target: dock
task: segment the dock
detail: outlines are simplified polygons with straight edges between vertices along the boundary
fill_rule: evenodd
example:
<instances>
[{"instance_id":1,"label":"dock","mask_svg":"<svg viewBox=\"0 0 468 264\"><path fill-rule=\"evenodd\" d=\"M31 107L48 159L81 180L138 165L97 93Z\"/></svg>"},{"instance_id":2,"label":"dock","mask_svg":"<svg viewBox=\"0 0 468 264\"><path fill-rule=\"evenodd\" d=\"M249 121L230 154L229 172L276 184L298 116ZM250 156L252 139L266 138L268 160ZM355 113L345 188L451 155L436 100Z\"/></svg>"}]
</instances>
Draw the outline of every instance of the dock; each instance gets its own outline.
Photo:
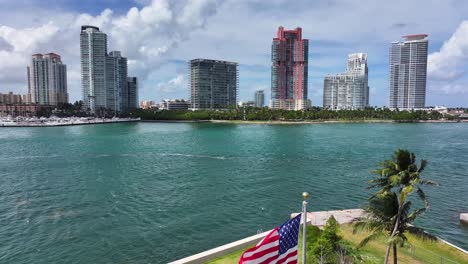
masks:
<instances>
[{"instance_id":1,"label":"dock","mask_svg":"<svg viewBox=\"0 0 468 264\"><path fill-rule=\"evenodd\" d=\"M327 211L307 212L307 224L313 225L322 228L326 223L329 218L333 215L337 222L340 224L352 223L355 219L361 217L365 215L365 211L361 209L348 209L344 210L335 210ZM300 213L294 213L290 215L292 219ZM301 218L301 224L303 221Z\"/></svg>"}]
</instances>

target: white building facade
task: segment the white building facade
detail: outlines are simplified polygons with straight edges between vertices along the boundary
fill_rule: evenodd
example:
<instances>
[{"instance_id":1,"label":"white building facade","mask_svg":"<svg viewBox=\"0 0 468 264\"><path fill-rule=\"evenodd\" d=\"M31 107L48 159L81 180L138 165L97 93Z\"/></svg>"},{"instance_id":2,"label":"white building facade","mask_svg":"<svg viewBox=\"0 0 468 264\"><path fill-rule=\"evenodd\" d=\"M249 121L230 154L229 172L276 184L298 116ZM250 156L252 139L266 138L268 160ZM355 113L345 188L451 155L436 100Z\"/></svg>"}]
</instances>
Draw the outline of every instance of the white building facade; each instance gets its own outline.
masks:
<instances>
[{"instance_id":1,"label":"white building facade","mask_svg":"<svg viewBox=\"0 0 468 264\"><path fill-rule=\"evenodd\" d=\"M367 54L363 53L356 53L348 55L347 69L346 72L333 75L326 76L324 80L323 101L323 107L329 109L336 109L334 110L347 109L351 110L358 109L363 109L369 106L369 96L368 75Z\"/></svg>"},{"instance_id":2,"label":"white building facade","mask_svg":"<svg viewBox=\"0 0 468 264\"><path fill-rule=\"evenodd\" d=\"M92 113L103 110L109 111L117 113L127 112L137 107L137 100L136 95L137 91L133 91L131 100L129 91L127 58L123 57L120 51L113 51L107 54L107 35L100 31L98 27L90 26L82 26L81 30L80 39L81 69L83 106ZM135 77L133 84L131 88L137 89Z\"/></svg>"},{"instance_id":3,"label":"white building facade","mask_svg":"<svg viewBox=\"0 0 468 264\"><path fill-rule=\"evenodd\" d=\"M413 35L403 36L404 42L392 42L390 49L389 78L389 108L394 109L412 109L425 107L426 90L427 68L428 46L428 39L426 34Z\"/></svg>"}]
</instances>

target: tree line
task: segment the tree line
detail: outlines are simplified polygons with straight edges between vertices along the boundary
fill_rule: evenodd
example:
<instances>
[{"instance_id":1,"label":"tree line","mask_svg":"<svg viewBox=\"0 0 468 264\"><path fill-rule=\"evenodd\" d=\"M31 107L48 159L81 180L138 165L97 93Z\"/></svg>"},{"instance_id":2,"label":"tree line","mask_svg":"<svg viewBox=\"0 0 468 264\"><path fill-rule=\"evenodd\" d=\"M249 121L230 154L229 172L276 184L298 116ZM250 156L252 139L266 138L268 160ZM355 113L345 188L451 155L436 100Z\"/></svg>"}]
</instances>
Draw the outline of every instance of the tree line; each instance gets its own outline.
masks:
<instances>
[{"instance_id":1,"label":"tree line","mask_svg":"<svg viewBox=\"0 0 468 264\"><path fill-rule=\"evenodd\" d=\"M234 108L226 110L199 110L195 111L185 110L169 110L147 109L138 109L131 114L131 116L140 118L143 120L235 120L258 121L318 121L325 120L348 121L373 120L415 121L424 120L439 120L443 118L451 119L451 116L446 116L436 111L401 111L397 110L393 111L387 108L379 109L369 108L361 110L329 110L317 108L301 111L295 111L265 108L245 107L247 108Z\"/></svg>"}]
</instances>

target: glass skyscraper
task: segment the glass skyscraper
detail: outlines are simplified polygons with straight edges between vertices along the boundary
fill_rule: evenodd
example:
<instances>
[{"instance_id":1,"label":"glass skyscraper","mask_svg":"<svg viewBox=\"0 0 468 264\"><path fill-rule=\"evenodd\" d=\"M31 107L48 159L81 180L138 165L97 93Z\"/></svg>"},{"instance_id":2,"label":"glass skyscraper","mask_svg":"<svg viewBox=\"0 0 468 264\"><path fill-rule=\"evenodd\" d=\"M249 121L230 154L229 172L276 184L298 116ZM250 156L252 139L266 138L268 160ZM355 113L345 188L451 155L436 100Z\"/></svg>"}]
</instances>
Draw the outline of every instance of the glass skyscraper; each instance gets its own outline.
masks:
<instances>
[{"instance_id":1,"label":"glass skyscraper","mask_svg":"<svg viewBox=\"0 0 468 264\"><path fill-rule=\"evenodd\" d=\"M112 51L106 58L106 108L107 108L116 112L126 112L128 108L127 73L127 59L121 56L121 52L117 51Z\"/></svg>"},{"instance_id":2,"label":"glass skyscraper","mask_svg":"<svg viewBox=\"0 0 468 264\"><path fill-rule=\"evenodd\" d=\"M308 104L308 39L302 39L302 29L298 27L294 30L286 30L282 27L278 27L277 37L273 39L272 46L271 84L271 107L276 109L299 110L307 108Z\"/></svg>"},{"instance_id":3,"label":"glass skyscraper","mask_svg":"<svg viewBox=\"0 0 468 264\"><path fill-rule=\"evenodd\" d=\"M138 108L138 86L137 77L128 77L127 80L127 94L126 98L127 102L127 109L124 109L124 111L131 111L137 108Z\"/></svg>"},{"instance_id":4,"label":"glass skyscraper","mask_svg":"<svg viewBox=\"0 0 468 264\"><path fill-rule=\"evenodd\" d=\"M257 90L255 93L255 98L254 103L255 101L255 107L263 107L265 103L265 99L264 90Z\"/></svg>"},{"instance_id":5,"label":"glass skyscraper","mask_svg":"<svg viewBox=\"0 0 468 264\"><path fill-rule=\"evenodd\" d=\"M226 109L237 104L238 86L238 63L225 61L202 59L194 59L189 62L190 77L191 107L193 110L200 109Z\"/></svg>"},{"instance_id":6,"label":"glass skyscraper","mask_svg":"<svg viewBox=\"0 0 468 264\"><path fill-rule=\"evenodd\" d=\"M413 35L403 36L404 42L393 42L390 47L389 82L389 108L410 109L425 107L426 89L427 64L428 50L428 39L426 34Z\"/></svg>"}]
</instances>

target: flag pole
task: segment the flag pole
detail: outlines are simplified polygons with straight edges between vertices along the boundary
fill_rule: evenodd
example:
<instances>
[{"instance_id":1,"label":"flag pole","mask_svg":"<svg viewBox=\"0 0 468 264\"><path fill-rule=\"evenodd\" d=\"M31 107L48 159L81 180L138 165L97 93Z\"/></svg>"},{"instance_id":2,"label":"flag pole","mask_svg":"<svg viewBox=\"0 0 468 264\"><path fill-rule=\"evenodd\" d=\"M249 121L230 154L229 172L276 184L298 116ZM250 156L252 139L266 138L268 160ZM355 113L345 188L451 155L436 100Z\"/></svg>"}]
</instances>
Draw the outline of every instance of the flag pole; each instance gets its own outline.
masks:
<instances>
[{"instance_id":1,"label":"flag pole","mask_svg":"<svg viewBox=\"0 0 468 264\"><path fill-rule=\"evenodd\" d=\"M309 196L310 195L306 192L303 192L302 194L303 198L302 207L303 228L302 241L302 263L305 264L306 262L306 232L307 214L307 200Z\"/></svg>"}]
</instances>

